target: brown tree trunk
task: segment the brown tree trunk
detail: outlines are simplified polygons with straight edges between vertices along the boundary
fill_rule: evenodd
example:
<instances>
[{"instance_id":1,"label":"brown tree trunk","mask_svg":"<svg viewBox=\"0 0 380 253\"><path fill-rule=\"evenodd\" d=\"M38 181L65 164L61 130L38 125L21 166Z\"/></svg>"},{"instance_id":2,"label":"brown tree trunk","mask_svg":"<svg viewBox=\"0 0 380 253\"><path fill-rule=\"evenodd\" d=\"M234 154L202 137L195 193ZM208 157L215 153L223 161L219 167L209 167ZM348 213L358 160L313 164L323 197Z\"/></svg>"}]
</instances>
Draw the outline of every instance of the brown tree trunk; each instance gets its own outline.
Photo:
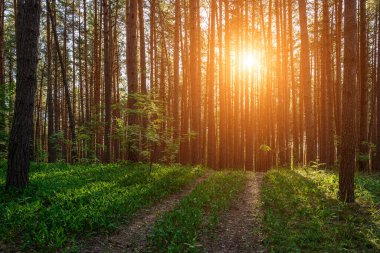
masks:
<instances>
[{"instance_id":1,"label":"brown tree trunk","mask_svg":"<svg viewBox=\"0 0 380 253\"><path fill-rule=\"evenodd\" d=\"M17 51L16 97L13 122L11 130L8 151L8 164L6 184L6 188L22 188L27 186L29 181L29 171L30 143L33 132L33 115L34 103L37 81L36 73L38 58L38 45L40 14L40 0L29 0L27 1L18 1L17 8L16 53Z\"/></svg>"},{"instance_id":2,"label":"brown tree trunk","mask_svg":"<svg viewBox=\"0 0 380 253\"><path fill-rule=\"evenodd\" d=\"M5 4L5 0L1 0L0 3L0 110L1 108L0 117L0 137L1 135L0 144L0 153L2 153L6 152L6 132L7 134L6 127L6 110L5 106L6 88L5 79L4 56L4 26Z\"/></svg>"},{"instance_id":3,"label":"brown tree trunk","mask_svg":"<svg viewBox=\"0 0 380 253\"><path fill-rule=\"evenodd\" d=\"M368 170L368 157L369 153L368 144L368 61L367 38L367 29L366 0L360 0L360 10L359 14L360 18L360 51L359 53L360 57L359 61L360 73L359 81L360 89L360 101L359 108L360 106L359 125L359 146L358 169L362 171Z\"/></svg>"},{"instance_id":4,"label":"brown tree trunk","mask_svg":"<svg viewBox=\"0 0 380 253\"><path fill-rule=\"evenodd\" d=\"M179 51L180 53L179 47L180 37L181 21L181 17L180 0L176 0L175 3L175 20L174 43L174 60L173 65L174 71L173 104L173 121L174 125L173 129L174 133L174 141L177 142L179 137L179 127L180 123L179 114L179 96L180 98L179 89L179 61L180 63L179 56Z\"/></svg>"},{"instance_id":5,"label":"brown tree trunk","mask_svg":"<svg viewBox=\"0 0 380 253\"><path fill-rule=\"evenodd\" d=\"M200 142L201 138L200 134L201 130L201 109L200 105L201 99L201 86L199 82L198 63L199 63L198 58L199 43L198 24L197 25L198 16L197 18L198 8L197 1L195 0L189 2L190 26L190 71L189 75L190 81L190 98L191 104L190 129L195 136L192 137L190 141L190 145L191 163L194 165L200 163L201 151L201 144Z\"/></svg>"},{"instance_id":6,"label":"brown tree trunk","mask_svg":"<svg viewBox=\"0 0 380 253\"><path fill-rule=\"evenodd\" d=\"M379 48L380 42L380 3L377 7L378 21L378 28L377 33L378 39L377 44L378 42L377 55L377 75L376 90L377 110L377 115L376 113L377 118L376 131L377 129L376 149L376 153L375 160L374 165L375 163L375 170L379 172L380 170L380 52Z\"/></svg>"},{"instance_id":7,"label":"brown tree trunk","mask_svg":"<svg viewBox=\"0 0 380 253\"><path fill-rule=\"evenodd\" d=\"M298 0L299 6L300 26L301 38L300 75L300 84L303 90L303 96L305 111L305 119L306 141L307 150L306 161L307 163L311 161L315 160L316 156L315 129L314 119L312 106L311 83L310 63L309 48L309 38L307 25L306 4L305 0Z\"/></svg>"},{"instance_id":8,"label":"brown tree trunk","mask_svg":"<svg viewBox=\"0 0 380 253\"><path fill-rule=\"evenodd\" d=\"M51 75L52 77L51 68L51 43L52 45L51 36L51 24L49 16L50 16L50 13L48 13L47 22L47 98L46 98L48 118L48 132L47 136L48 140L48 163L52 163L56 161L56 143L54 140L55 131L54 130L54 107L53 103L52 84Z\"/></svg>"},{"instance_id":9,"label":"brown tree trunk","mask_svg":"<svg viewBox=\"0 0 380 253\"><path fill-rule=\"evenodd\" d=\"M111 108L112 98L112 55L111 50L112 47L110 41L113 41L109 38L111 38L112 29L110 29L110 21L111 11L110 2L107 0L103 0L104 36L103 34L104 46L104 66L103 64L104 72L105 110L104 117L105 115L105 125L104 140L105 150L103 158L103 162L107 163L111 162L111 126L112 112Z\"/></svg>"},{"instance_id":10,"label":"brown tree trunk","mask_svg":"<svg viewBox=\"0 0 380 253\"><path fill-rule=\"evenodd\" d=\"M138 116L135 111L136 109L136 100L134 96L138 91L138 84L137 61L137 37L136 33L137 29L137 12L138 4L137 0L130 0L129 6L126 7L129 8L129 12L127 24L128 25L127 54L127 67L128 89L128 102L127 106L131 111L128 115L128 127L132 129L138 125ZM135 162L139 161L138 160L137 143L132 143L136 140L130 142L128 146L128 160Z\"/></svg>"},{"instance_id":11,"label":"brown tree trunk","mask_svg":"<svg viewBox=\"0 0 380 253\"><path fill-rule=\"evenodd\" d=\"M208 137L207 142L207 165L211 168L216 168L216 133L215 129L214 94L215 67L215 38L216 34L215 30L216 14L217 8L216 4L216 0L211 0L211 29L210 36L209 59L209 66L208 71L209 78L207 86L207 120L208 118L207 127L207 135Z\"/></svg>"},{"instance_id":12,"label":"brown tree trunk","mask_svg":"<svg viewBox=\"0 0 380 253\"><path fill-rule=\"evenodd\" d=\"M342 120L342 133L341 156L339 175L339 198L345 202L354 202L354 182L355 160L355 128L353 127L355 124L355 116L356 100L355 96L357 53L357 17L356 0L344 1L344 46L344 70L343 91L343 95L342 99L343 103Z\"/></svg>"}]
</instances>

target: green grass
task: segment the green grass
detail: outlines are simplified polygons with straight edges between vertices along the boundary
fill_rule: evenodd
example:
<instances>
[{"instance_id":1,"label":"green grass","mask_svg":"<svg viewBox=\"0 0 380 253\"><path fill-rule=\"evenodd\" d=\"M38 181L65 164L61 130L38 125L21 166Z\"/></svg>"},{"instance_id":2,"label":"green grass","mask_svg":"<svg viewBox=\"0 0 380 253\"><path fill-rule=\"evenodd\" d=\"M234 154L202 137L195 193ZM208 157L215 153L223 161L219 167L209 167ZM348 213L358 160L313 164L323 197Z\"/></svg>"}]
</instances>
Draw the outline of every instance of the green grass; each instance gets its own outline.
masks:
<instances>
[{"instance_id":1,"label":"green grass","mask_svg":"<svg viewBox=\"0 0 380 253\"><path fill-rule=\"evenodd\" d=\"M204 182L198 185L188 196L184 197L175 209L167 213L157 221L149 238L151 252L197 252L200 250L198 246L198 240L201 235L203 230L214 227L217 223L219 214L228 208L236 195L244 188L245 180L245 174L242 172L233 172L219 172L212 175Z\"/></svg>"},{"instance_id":2,"label":"green grass","mask_svg":"<svg viewBox=\"0 0 380 253\"><path fill-rule=\"evenodd\" d=\"M356 204L344 204L337 200L338 182L338 177L335 172L329 171L306 169L290 170L272 170L265 177L262 192L265 213L263 222L266 235L265 243L270 252L380 252L380 176L357 175L355 180L356 188Z\"/></svg>"},{"instance_id":3,"label":"green grass","mask_svg":"<svg viewBox=\"0 0 380 253\"><path fill-rule=\"evenodd\" d=\"M204 171L200 168L188 168L177 166L164 167L160 166L155 166L150 177L148 173L148 168L144 165L133 165L125 167L116 164L110 165L75 165L55 164L51 165L41 164L32 166L30 178L30 186L20 194L12 195L4 192L5 169L6 165L2 164L0 168L0 245L3 243L17 245L21 250L31 249L44 252L53 251L70 245L74 245L78 238L102 231L115 229L119 223L128 221L137 210L145 206L151 205L166 196L181 189L185 185L192 181Z\"/></svg>"}]
</instances>

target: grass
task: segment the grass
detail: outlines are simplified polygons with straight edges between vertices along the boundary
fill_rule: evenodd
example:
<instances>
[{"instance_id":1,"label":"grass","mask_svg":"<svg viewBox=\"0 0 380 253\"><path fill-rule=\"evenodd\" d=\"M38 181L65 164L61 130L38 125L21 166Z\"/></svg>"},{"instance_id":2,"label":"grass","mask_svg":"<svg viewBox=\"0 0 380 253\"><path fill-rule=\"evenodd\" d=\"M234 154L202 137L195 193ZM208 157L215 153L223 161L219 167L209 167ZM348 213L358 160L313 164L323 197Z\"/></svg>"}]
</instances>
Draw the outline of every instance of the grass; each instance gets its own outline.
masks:
<instances>
[{"instance_id":1,"label":"grass","mask_svg":"<svg viewBox=\"0 0 380 253\"><path fill-rule=\"evenodd\" d=\"M306 169L288 170L283 170L272 170L265 177L262 192L265 213L263 221L266 235L265 243L270 252L380 252L380 176L356 175L356 204L345 204L337 200L338 182L338 177L335 172L329 171Z\"/></svg>"},{"instance_id":2,"label":"grass","mask_svg":"<svg viewBox=\"0 0 380 253\"><path fill-rule=\"evenodd\" d=\"M222 211L227 209L236 195L244 188L245 176L244 172L233 172L218 172L212 175L204 182L198 185L188 196L184 197L176 208L162 216L155 224L152 232L149 238L151 252L199 252L198 240L202 233L203 229L213 227L217 224L219 215Z\"/></svg>"},{"instance_id":3,"label":"grass","mask_svg":"<svg viewBox=\"0 0 380 253\"><path fill-rule=\"evenodd\" d=\"M21 193L12 195L4 192L5 169L6 165L2 164L0 168L0 245L4 243L17 246L20 250L53 251L69 245L74 245L78 238L102 231L115 229L117 225L130 219L135 212L145 206L151 205L167 195L177 191L204 172L201 168L188 168L177 166L155 166L150 176L147 166L138 164L125 167L116 164L110 165L77 165L55 164L51 165L43 164L33 164L30 175L30 186Z\"/></svg>"}]
</instances>

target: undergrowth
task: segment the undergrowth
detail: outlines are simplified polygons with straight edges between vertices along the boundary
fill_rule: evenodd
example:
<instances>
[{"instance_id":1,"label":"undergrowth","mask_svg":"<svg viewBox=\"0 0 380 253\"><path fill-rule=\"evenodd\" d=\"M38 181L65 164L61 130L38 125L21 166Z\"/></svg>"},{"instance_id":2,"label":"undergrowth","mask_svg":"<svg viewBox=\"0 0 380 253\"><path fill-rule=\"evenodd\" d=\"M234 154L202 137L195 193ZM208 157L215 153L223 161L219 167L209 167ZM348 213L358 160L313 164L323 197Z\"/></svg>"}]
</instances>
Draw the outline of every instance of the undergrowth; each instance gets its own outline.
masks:
<instances>
[{"instance_id":1,"label":"undergrowth","mask_svg":"<svg viewBox=\"0 0 380 253\"><path fill-rule=\"evenodd\" d=\"M242 172L218 172L210 176L206 181L199 185L187 196L183 198L178 206L173 210L167 213L156 222L152 232L149 237L150 247L150 252L196 252L200 251L199 244L199 239L204 228L212 228L217 224L220 213L228 208L234 198L244 188L245 180L245 174Z\"/></svg>"},{"instance_id":2,"label":"undergrowth","mask_svg":"<svg viewBox=\"0 0 380 253\"><path fill-rule=\"evenodd\" d=\"M167 195L177 191L203 173L202 168L195 168L176 166L155 166L150 175L148 165L138 164L125 167L117 164L105 165L97 165L33 164L30 177L30 186L22 192L12 194L4 191L4 185L6 164L3 164L0 169L0 244L16 245L20 250L53 251L70 245L74 245L78 238L107 230L113 230L121 223L127 221L139 209L145 206L151 205Z\"/></svg>"},{"instance_id":3,"label":"undergrowth","mask_svg":"<svg viewBox=\"0 0 380 253\"><path fill-rule=\"evenodd\" d=\"M271 170L265 177L262 192L265 213L263 221L266 235L265 243L270 252L380 252L380 176L356 175L355 181L356 189L356 204L345 204L337 200L338 182L338 175L332 171L316 170L307 168L294 170Z\"/></svg>"}]
</instances>

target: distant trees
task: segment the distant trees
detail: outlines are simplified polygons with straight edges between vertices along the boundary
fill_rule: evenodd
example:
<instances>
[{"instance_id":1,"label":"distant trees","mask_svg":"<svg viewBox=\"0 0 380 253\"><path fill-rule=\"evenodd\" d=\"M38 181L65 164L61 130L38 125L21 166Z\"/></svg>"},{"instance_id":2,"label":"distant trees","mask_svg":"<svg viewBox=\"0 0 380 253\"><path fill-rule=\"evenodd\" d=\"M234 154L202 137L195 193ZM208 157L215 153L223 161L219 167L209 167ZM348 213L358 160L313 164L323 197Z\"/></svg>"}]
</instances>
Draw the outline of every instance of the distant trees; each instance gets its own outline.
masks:
<instances>
[{"instance_id":1,"label":"distant trees","mask_svg":"<svg viewBox=\"0 0 380 253\"><path fill-rule=\"evenodd\" d=\"M6 184L6 188L10 188L14 187L19 188L26 187L29 181L28 174L29 173L30 145L33 133L33 114L37 81L38 44L38 40L40 32L40 0L26 0L17 2L17 18L16 41L17 63L16 86L16 96L13 122L10 134L8 153L8 164Z\"/></svg>"},{"instance_id":2,"label":"distant trees","mask_svg":"<svg viewBox=\"0 0 380 253\"><path fill-rule=\"evenodd\" d=\"M346 45L343 40L343 0L308 1L304 0L221 1L179 0L148 1L134 0L55 1L41 3L42 12L41 39L38 49L40 62L36 71L39 82L34 109L33 160L40 161L114 162L120 160L145 161L148 156L152 162L179 162L183 164L203 164L217 169L230 168L264 171L274 166L309 165L321 168L343 165L339 161L347 158L347 146L343 113L348 114L343 71L349 69L343 56ZM358 56L355 60L358 69L355 102L355 121L349 123L356 133L355 146L358 152L349 153L350 159L354 156L356 166L364 171L372 171L379 152L374 151L378 146L379 104L377 95L379 40L379 14L373 1L360 0L358 16ZM11 9L13 2L0 3L0 22L4 17L4 27L0 26L0 75L0 88L5 88L5 95L1 95L0 132L9 133L9 125L17 115L12 115L14 103L12 84L14 79L14 20ZM4 11L4 6L10 6L10 11Z\"/></svg>"}]
</instances>

